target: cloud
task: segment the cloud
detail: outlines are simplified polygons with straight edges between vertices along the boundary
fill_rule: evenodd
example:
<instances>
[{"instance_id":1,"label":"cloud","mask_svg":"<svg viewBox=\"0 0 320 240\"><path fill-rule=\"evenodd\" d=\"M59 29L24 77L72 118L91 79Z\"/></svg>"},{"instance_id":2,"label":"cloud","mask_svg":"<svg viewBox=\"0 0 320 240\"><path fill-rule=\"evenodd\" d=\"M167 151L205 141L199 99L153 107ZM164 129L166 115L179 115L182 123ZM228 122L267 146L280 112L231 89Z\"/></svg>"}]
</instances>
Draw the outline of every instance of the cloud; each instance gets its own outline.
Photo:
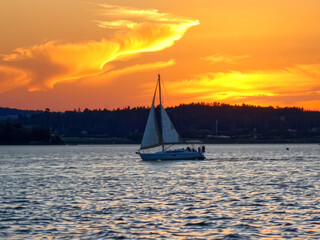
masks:
<instances>
[{"instance_id":1,"label":"cloud","mask_svg":"<svg viewBox=\"0 0 320 240\"><path fill-rule=\"evenodd\" d=\"M137 73L149 70L157 70L175 65L176 63L175 59L171 59L167 61L162 61L143 64L139 64L131 65L131 66L118 69L117 68L113 69L111 69L103 74L100 75L95 77L95 85L99 85L101 83L105 83L105 79L107 78L109 80L113 80L122 76L130 74ZM87 80L82 82L86 85L90 79L86 79Z\"/></svg>"},{"instance_id":2,"label":"cloud","mask_svg":"<svg viewBox=\"0 0 320 240\"><path fill-rule=\"evenodd\" d=\"M294 67L276 70L238 72L240 71L222 72L217 73L211 72L198 75L191 79L168 83L167 88L177 96L192 101L202 101L209 102L222 101L228 103L246 103L266 105L272 104L285 106L288 105L303 105L302 102L310 102L317 103L316 107L320 108L320 64L314 64L312 65L298 65Z\"/></svg>"},{"instance_id":3,"label":"cloud","mask_svg":"<svg viewBox=\"0 0 320 240\"><path fill-rule=\"evenodd\" d=\"M107 75L109 78L113 78L117 77L121 75L139 72L146 70L155 69L159 69L175 65L176 63L174 59L172 59L166 62L156 62L145 64L140 64L132 65L132 66L121 69L111 71L107 73Z\"/></svg>"},{"instance_id":4,"label":"cloud","mask_svg":"<svg viewBox=\"0 0 320 240\"><path fill-rule=\"evenodd\" d=\"M26 85L28 82L27 78L27 74L25 72L15 68L6 66L1 66L0 64L0 82L1 84L0 93L6 92L11 90L15 89L17 85Z\"/></svg>"},{"instance_id":5,"label":"cloud","mask_svg":"<svg viewBox=\"0 0 320 240\"><path fill-rule=\"evenodd\" d=\"M54 87L56 83L90 77L104 73L110 69L106 66L114 61L124 57L135 55L140 53L160 51L173 45L175 41L179 40L189 28L198 24L198 21L180 17L165 13L160 13L156 10L144 10L108 5L101 5L101 16L106 19L96 21L98 26L111 31L115 31L112 37L98 41L90 40L78 42L51 41L29 47L16 48L12 54L0 55L0 75L4 76L0 81L0 85L4 91L11 90L18 87L25 86L31 91L46 90ZM148 63L143 67L154 67L157 63L152 64ZM127 67L124 71L132 70L138 66ZM119 75L122 70L120 69L113 70ZM169 65L173 63L172 60Z\"/></svg>"},{"instance_id":6,"label":"cloud","mask_svg":"<svg viewBox=\"0 0 320 240\"><path fill-rule=\"evenodd\" d=\"M210 65L211 64L223 63L226 64L239 64L243 59L250 58L250 56L248 55L232 55L224 54L218 53L220 54L210 55L212 56L203 57L202 60L208 61Z\"/></svg>"},{"instance_id":7,"label":"cloud","mask_svg":"<svg viewBox=\"0 0 320 240\"><path fill-rule=\"evenodd\" d=\"M100 27L107 28L112 28L112 29L116 28L120 29L127 28L133 29L137 25L143 23L147 23L145 22L151 23L171 25L175 25L175 27L181 25L183 33L185 31L183 25L191 25L191 26L199 24L199 21L177 16L167 13L159 13L159 11L155 9L150 9L144 10L124 7L120 6L101 4L100 6L104 8L101 14L102 16L107 17L108 20L104 20L96 21ZM126 19L118 19L124 17Z\"/></svg>"}]
</instances>

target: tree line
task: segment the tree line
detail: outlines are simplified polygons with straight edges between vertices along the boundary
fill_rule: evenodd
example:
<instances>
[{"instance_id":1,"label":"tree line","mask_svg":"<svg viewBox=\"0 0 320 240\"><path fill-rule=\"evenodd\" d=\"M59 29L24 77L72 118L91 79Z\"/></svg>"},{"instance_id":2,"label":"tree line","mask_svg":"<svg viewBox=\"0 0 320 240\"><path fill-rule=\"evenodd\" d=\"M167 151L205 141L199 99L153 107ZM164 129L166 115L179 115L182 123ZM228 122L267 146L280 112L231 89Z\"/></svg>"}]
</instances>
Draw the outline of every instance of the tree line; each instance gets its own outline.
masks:
<instances>
[{"instance_id":1,"label":"tree line","mask_svg":"<svg viewBox=\"0 0 320 240\"><path fill-rule=\"evenodd\" d=\"M314 111L306 111L302 108L292 107L265 107L242 104L243 105L234 105L215 103L210 104L200 103L191 103L167 108L167 112L182 138L191 138L212 139L221 137L230 138L285 139L311 138L317 141L320 135L320 112ZM93 110L86 109L82 111L78 110L61 112L52 112L48 109L27 114L20 114L18 118L14 120L6 120L6 124L17 124L13 134L15 138L19 135L24 136L25 140L28 132L42 137L38 138L49 142L50 136L66 136L108 138L117 137L130 139L137 143L141 141L148 116L149 108L143 107L137 107L133 108L127 107L126 108L109 110L105 109ZM5 133L8 138L8 130L9 126L2 125L0 134L4 139ZM26 126L38 126L34 130L30 130L21 131ZM35 134L31 131L39 131L46 129L46 134L39 133ZM34 140L31 136L30 141Z\"/></svg>"}]
</instances>

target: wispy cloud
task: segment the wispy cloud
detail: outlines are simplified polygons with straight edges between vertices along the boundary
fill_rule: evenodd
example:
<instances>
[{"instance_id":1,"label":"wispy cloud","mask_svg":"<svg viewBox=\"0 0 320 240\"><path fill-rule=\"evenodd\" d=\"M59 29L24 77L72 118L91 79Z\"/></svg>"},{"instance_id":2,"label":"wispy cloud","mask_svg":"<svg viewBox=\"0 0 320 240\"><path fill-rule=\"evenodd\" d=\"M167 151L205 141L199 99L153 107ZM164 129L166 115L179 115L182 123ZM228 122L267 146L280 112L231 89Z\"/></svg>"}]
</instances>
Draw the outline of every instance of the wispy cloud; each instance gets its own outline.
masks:
<instances>
[{"instance_id":1,"label":"wispy cloud","mask_svg":"<svg viewBox=\"0 0 320 240\"><path fill-rule=\"evenodd\" d=\"M80 42L51 41L29 47L16 48L12 54L0 55L0 84L2 92L11 90L18 87L25 86L31 91L44 90L52 88L56 83L61 82L95 76L104 73L108 70L107 64L124 57L146 52L150 52L159 51L173 45L175 41L179 40L189 28L198 24L198 21L172 15L165 13L160 13L156 10L145 10L107 5L101 5L101 16L105 19L96 21L99 27L108 29L115 31L113 37L99 40L101 41L88 40ZM143 68L151 68L160 63L146 63ZM127 67L124 71L142 68L135 65ZM119 74L123 69L115 69L113 74ZM169 65L174 64L171 60Z\"/></svg>"},{"instance_id":2,"label":"wispy cloud","mask_svg":"<svg viewBox=\"0 0 320 240\"><path fill-rule=\"evenodd\" d=\"M218 53L220 54L210 55L212 56L203 57L202 60L208 61L210 65L211 64L223 63L226 64L238 64L244 59L250 58L250 56L248 55L232 55L224 54Z\"/></svg>"},{"instance_id":3,"label":"wispy cloud","mask_svg":"<svg viewBox=\"0 0 320 240\"><path fill-rule=\"evenodd\" d=\"M28 83L27 73L22 71L19 69L13 67L3 66L0 65L0 89L0 93L1 93L15 89L18 86L29 84Z\"/></svg>"},{"instance_id":4,"label":"wispy cloud","mask_svg":"<svg viewBox=\"0 0 320 240\"><path fill-rule=\"evenodd\" d=\"M137 64L126 67L119 69L111 69L104 74L102 74L99 76L95 77L95 82L97 86L100 83L105 83L105 79L113 80L119 77L124 75L142 72L148 70L154 70L158 71L160 69L172 66L176 64L176 60L172 59L168 61L153 62L151 63L141 64ZM88 82L89 81L85 81L82 83L87 84Z\"/></svg>"},{"instance_id":5,"label":"wispy cloud","mask_svg":"<svg viewBox=\"0 0 320 240\"><path fill-rule=\"evenodd\" d=\"M184 25L188 25L193 26L199 24L199 21L183 17L179 17L175 15L167 13L161 13L155 9L138 9L119 6L103 4L99 5L104 8L100 15L109 20L100 20L96 21L100 27L107 28L113 28L111 29L117 28L121 29L125 28L129 28L134 29L137 25L146 23L147 22L151 24L153 23L158 24L160 23L168 25L175 25L175 29L179 24L182 28L181 29L184 33Z\"/></svg>"}]
</instances>

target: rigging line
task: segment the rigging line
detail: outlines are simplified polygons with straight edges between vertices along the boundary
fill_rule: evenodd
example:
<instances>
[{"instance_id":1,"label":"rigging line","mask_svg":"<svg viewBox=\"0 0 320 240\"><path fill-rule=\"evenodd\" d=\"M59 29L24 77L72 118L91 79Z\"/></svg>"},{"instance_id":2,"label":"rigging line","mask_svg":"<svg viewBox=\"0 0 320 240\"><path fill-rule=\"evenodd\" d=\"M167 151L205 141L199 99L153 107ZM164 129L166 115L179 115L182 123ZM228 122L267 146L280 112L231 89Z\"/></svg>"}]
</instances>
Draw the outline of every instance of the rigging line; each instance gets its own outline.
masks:
<instances>
[{"instance_id":1,"label":"rigging line","mask_svg":"<svg viewBox=\"0 0 320 240\"><path fill-rule=\"evenodd\" d=\"M169 145L168 144L165 148L165 150L166 150L173 146L173 144Z\"/></svg>"},{"instance_id":2,"label":"rigging line","mask_svg":"<svg viewBox=\"0 0 320 240\"><path fill-rule=\"evenodd\" d=\"M162 141L161 140L162 151L164 151L163 134L163 124L161 116L162 114L161 109L162 105L161 92L161 81L160 74L158 74L158 80L159 90L159 94L160 110L160 123L161 127Z\"/></svg>"},{"instance_id":3,"label":"rigging line","mask_svg":"<svg viewBox=\"0 0 320 240\"><path fill-rule=\"evenodd\" d=\"M154 94L152 105L154 105L154 104L156 97L157 90L158 86L158 82L157 82ZM159 85L159 87L160 87L160 86Z\"/></svg>"}]
</instances>

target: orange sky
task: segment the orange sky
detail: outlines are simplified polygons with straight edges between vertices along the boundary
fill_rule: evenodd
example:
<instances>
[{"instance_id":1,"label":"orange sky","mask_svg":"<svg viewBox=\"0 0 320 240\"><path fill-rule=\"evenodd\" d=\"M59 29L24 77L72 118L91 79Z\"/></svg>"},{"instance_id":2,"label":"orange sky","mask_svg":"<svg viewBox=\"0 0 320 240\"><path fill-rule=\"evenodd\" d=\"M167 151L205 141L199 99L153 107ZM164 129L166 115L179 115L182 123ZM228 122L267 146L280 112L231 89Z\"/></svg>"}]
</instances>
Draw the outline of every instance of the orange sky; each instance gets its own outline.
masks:
<instances>
[{"instance_id":1,"label":"orange sky","mask_svg":"<svg viewBox=\"0 0 320 240\"><path fill-rule=\"evenodd\" d=\"M0 106L27 109L73 110L75 108L115 108L129 106L150 106L158 72L163 77L167 96L165 105L195 102L221 102L233 104L243 103L266 106L298 106L307 109L320 110L320 1L316 0L200 0L196 1L130 0L45 0L0 0Z\"/></svg>"}]
</instances>

